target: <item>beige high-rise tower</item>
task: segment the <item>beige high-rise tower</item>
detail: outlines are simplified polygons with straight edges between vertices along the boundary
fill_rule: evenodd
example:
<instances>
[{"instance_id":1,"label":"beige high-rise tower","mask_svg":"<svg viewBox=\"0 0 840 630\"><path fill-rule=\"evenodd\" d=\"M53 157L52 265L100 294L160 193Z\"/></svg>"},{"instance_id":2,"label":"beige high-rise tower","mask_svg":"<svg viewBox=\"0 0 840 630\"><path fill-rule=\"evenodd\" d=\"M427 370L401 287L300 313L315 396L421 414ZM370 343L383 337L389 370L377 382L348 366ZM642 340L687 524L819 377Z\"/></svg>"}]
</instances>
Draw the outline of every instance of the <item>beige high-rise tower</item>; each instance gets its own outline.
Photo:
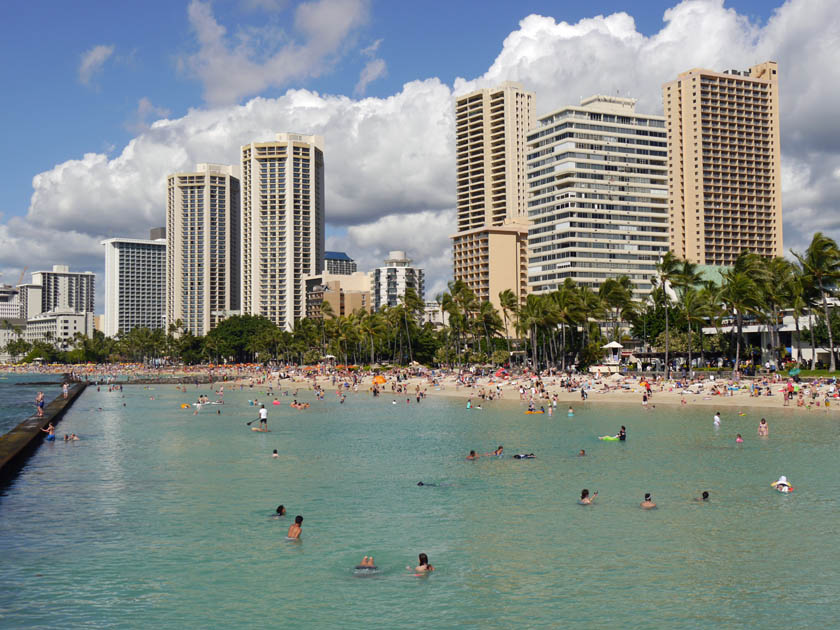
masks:
<instances>
[{"instance_id":1,"label":"beige high-rise tower","mask_svg":"<svg viewBox=\"0 0 840 630\"><path fill-rule=\"evenodd\" d=\"M527 291L527 187L526 174L527 132L535 123L535 95L516 83L506 82L495 88L477 90L456 99L456 143L457 233L452 236L454 277L464 281L476 294L481 301L489 301L499 308L498 292L510 288L518 299L523 299Z\"/></svg>"},{"instance_id":2,"label":"beige high-rise tower","mask_svg":"<svg viewBox=\"0 0 840 630\"><path fill-rule=\"evenodd\" d=\"M677 256L696 263L711 265L730 265L743 249L768 257L783 255L779 108L777 63L770 61L752 67L745 71L717 72L693 68L662 86L668 145L670 248Z\"/></svg>"},{"instance_id":3,"label":"beige high-rise tower","mask_svg":"<svg viewBox=\"0 0 840 630\"><path fill-rule=\"evenodd\" d=\"M280 327L291 330L296 320L305 317L305 288L302 277L322 272L324 262L325 233L323 140L321 136L279 133L274 141L252 143L241 148L242 184L242 309L244 313L267 317Z\"/></svg>"},{"instance_id":4,"label":"beige high-rise tower","mask_svg":"<svg viewBox=\"0 0 840 630\"><path fill-rule=\"evenodd\" d=\"M205 335L232 311L239 310L240 268L240 190L235 166L212 164L198 164L195 172L175 173L167 177L166 272L166 303L167 325L181 320L184 329L196 335Z\"/></svg>"}]
</instances>

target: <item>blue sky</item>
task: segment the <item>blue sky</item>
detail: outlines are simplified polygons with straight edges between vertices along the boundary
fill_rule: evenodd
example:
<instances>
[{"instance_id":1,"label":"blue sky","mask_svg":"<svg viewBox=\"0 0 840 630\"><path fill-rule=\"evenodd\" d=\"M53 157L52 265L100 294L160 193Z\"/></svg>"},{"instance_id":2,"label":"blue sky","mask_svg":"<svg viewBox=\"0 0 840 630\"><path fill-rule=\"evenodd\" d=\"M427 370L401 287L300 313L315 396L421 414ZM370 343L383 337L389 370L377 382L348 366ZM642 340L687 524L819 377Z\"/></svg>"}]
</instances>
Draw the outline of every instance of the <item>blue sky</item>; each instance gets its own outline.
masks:
<instances>
[{"instance_id":1,"label":"blue sky","mask_svg":"<svg viewBox=\"0 0 840 630\"><path fill-rule=\"evenodd\" d=\"M178 58L197 49L195 38L187 19L187 2L28 2L13 0L4 3L0 42L2 84L9 89L2 101L2 134L6 148L0 178L4 199L0 208L4 215L25 215L32 192L31 179L37 173L88 152L113 152L122 148L132 136L139 99L145 98L175 118L204 105L201 82L178 68ZM322 93L351 95L366 58L357 51L381 39L378 53L387 63L387 76L370 83L366 94L384 97L397 92L406 81L434 76L451 85L456 76L471 78L482 74L500 50L502 42L523 17L533 12L572 22L585 17L631 9L639 31L648 35L662 27L662 15L674 2L651 1L630 4L626 2L452 1L412 2L378 0L371 4L369 22L355 34L355 54L351 51L327 74L264 90L263 96L276 96L289 87L305 87ZM278 2L279 10L264 10L250 2L216 1L212 6L218 21L232 31L238 26L273 24L288 30L295 3ZM79 81L80 55L97 45L114 46L114 52L86 86ZM746 1L725 3L757 21L766 19L773 7L769 2ZM472 27L462 29L466 15Z\"/></svg>"},{"instance_id":2,"label":"blue sky","mask_svg":"<svg viewBox=\"0 0 840 630\"><path fill-rule=\"evenodd\" d=\"M239 146L284 130L325 136L327 248L349 252L364 270L378 265L390 249L405 249L426 271L430 297L442 288L451 275L450 233L454 230L454 98L459 93L513 79L536 93L538 115L598 92L637 97L639 112L661 112L661 84L691 67L742 68L771 59L780 63L784 247L801 249L817 228L840 238L840 126L830 125L840 104L840 17L835 0L678 0L629 3L605 2L328 0L189 0L178 2L28 2L7 0L0 9L3 162L0 172L0 281L14 282L25 265L30 271L59 263L100 273L105 263L100 240L116 236L140 237L164 221L165 175L205 162L236 163Z\"/></svg>"}]
</instances>

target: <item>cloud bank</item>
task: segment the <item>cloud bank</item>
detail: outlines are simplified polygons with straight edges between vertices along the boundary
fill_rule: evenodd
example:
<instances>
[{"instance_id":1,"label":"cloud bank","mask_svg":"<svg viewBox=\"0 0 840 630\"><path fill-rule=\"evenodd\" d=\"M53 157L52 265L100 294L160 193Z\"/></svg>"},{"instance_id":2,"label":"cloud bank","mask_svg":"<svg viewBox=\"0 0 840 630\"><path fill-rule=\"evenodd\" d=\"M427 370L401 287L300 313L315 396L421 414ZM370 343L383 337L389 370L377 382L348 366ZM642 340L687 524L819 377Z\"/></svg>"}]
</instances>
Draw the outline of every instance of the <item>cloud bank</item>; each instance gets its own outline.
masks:
<instances>
[{"instance_id":1,"label":"cloud bank","mask_svg":"<svg viewBox=\"0 0 840 630\"><path fill-rule=\"evenodd\" d=\"M290 54L307 45L287 44L259 63L237 48L200 1L189 5L201 46L220 66L196 60L210 104L176 119L160 119L147 126L116 155L88 154L35 176L28 215L0 225L1 266L10 279L20 267L64 262L100 271L103 259L98 239L115 235L138 236L163 222L165 175L205 161L227 163L237 160L240 144L271 138L280 130L325 135L327 222L342 229L329 246L347 251L366 265L377 265L389 249L405 249L427 272L430 297L444 286L451 272L448 236L453 229L455 197L453 101L455 94L507 80L516 80L537 93L537 111L543 114L596 92L637 97L639 111L661 112L661 83L697 65L718 70L746 67L770 59L780 62L785 247L803 248L812 231L821 229L840 239L840 127L832 124L836 104L840 102L840 49L835 45L840 26L840 14L829 0L789 0L761 27L716 0L687 0L664 12L662 29L649 37L639 33L627 12L593 17L571 24L545 16L529 15L505 39L500 53L481 77L457 80L451 87L434 78L406 83L399 92L386 98L352 98L292 89L276 99L256 97L243 104L218 105L267 86L265 75L276 55ZM324 36L323 50L338 51L366 10L361 3L339 3L345 17ZM297 23L306 41L320 40L317 16L329 0L321 0L298 10ZM212 73L230 77L229 69L244 59L242 82L225 87ZM326 71L320 63L331 55L309 51L307 73Z\"/></svg>"}]
</instances>

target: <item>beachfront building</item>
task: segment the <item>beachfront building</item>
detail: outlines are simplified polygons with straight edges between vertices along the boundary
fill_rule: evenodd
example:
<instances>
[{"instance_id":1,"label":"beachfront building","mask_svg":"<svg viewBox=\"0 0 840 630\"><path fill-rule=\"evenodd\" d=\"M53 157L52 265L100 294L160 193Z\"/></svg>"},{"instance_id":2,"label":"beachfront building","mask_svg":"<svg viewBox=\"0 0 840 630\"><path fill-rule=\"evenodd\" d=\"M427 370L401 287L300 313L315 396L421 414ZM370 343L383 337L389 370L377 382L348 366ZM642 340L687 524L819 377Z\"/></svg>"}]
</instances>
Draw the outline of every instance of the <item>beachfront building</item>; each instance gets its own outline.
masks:
<instances>
[{"instance_id":1,"label":"beachfront building","mask_svg":"<svg viewBox=\"0 0 840 630\"><path fill-rule=\"evenodd\" d=\"M52 271L37 271L32 273L32 281L30 285L20 285L34 288L26 290L27 296L26 312L22 315L27 318L31 318L40 313L52 311L62 311L80 313L94 313L94 298L95 274L91 272L70 272L67 265L53 265ZM36 301L40 296L40 306Z\"/></svg>"},{"instance_id":2,"label":"beachfront building","mask_svg":"<svg viewBox=\"0 0 840 630\"><path fill-rule=\"evenodd\" d=\"M538 293L553 291L569 277L578 285L597 289L606 279L626 275L632 281L634 297L641 298L649 293L657 261L669 249L665 123L662 116L636 112L634 99L609 96L593 96L582 100L579 106L567 106L542 116L528 137L529 149L527 168L530 196L528 204L531 223L528 233L529 260L528 273L529 290Z\"/></svg>"},{"instance_id":3,"label":"beachfront building","mask_svg":"<svg viewBox=\"0 0 840 630\"><path fill-rule=\"evenodd\" d=\"M0 324L6 320L17 320L21 318L21 311L20 290L13 286L4 284L0 286Z\"/></svg>"},{"instance_id":4,"label":"beachfront building","mask_svg":"<svg viewBox=\"0 0 840 630\"><path fill-rule=\"evenodd\" d=\"M445 310L443 308L441 303L435 301L433 302L425 302L423 315L422 318L422 323L430 323L436 328L441 328L449 325L449 313Z\"/></svg>"},{"instance_id":5,"label":"beachfront building","mask_svg":"<svg viewBox=\"0 0 840 630\"><path fill-rule=\"evenodd\" d=\"M324 316L323 311L323 303L329 303L331 317L346 316L360 310L367 312L372 312L371 279L371 273L357 272L350 274L324 272L319 274L304 276L302 280L306 297L305 310L305 317L313 319L320 319Z\"/></svg>"},{"instance_id":6,"label":"beachfront building","mask_svg":"<svg viewBox=\"0 0 840 630\"><path fill-rule=\"evenodd\" d=\"M324 271L332 274L349 275L357 272L357 263L344 252L326 251L324 255Z\"/></svg>"},{"instance_id":7,"label":"beachfront building","mask_svg":"<svg viewBox=\"0 0 840 630\"><path fill-rule=\"evenodd\" d=\"M714 71L699 69L688 70L663 86L663 102L668 135L669 203L671 248L678 257L696 263L711 265L730 265L744 249L766 257L783 256L780 131L777 63L769 61L744 70Z\"/></svg>"},{"instance_id":8,"label":"beachfront building","mask_svg":"<svg viewBox=\"0 0 840 630\"><path fill-rule=\"evenodd\" d=\"M240 184L235 166L202 163L192 172L173 173L167 177L166 244L166 323L176 324L180 322L182 330L204 336L231 312L240 309Z\"/></svg>"},{"instance_id":9,"label":"beachfront building","mask_svg":"<svg viewBox=\"0 0 840 630\"><path fill-rule=\"evenodd\" d=\"M112 238L100 242L105 248L105 305L104 334L112 338L120 332L127 333L135 328L166 329L166 273L167 265L165 236L158 233L163 238L153 239Z\"/></svg>"},{"instance_id":10,"label":"beachfront building","mask_svg":"<svg viewBox=\"0 0 840 630\"><path fill-rule=\"evenodd\" d=\"M378 311L385 306L393 307L398 305L404 297L407 288L413 289L421 301L424 299L425 287L424 270L413 266L403 250L390 251L383 267L376 268L373 272L372 281L373 303L374 310Z\"/></svg>"},{"instance_id":11,"label":"beachfront building","mask_svg":"<svg viewBox=\"0 0 840 630\"><path fill-rule=\"evenodd\" d=\"M241 147L242 190L242 312L266 317L282 328L291 330L296 320L305 316L305 286L302 280L303 276L318 274L323 270L325 237L324 176L324 139L320 136L280 133L274 141L252 143Z\"/></svg>"},{"instance_id":12,"label":"beachfront building","mask_svg":"<svg viewBox=\"0 0 840 630\"><path fill-rule=\"evenodd\" d=\"M93 324L94 316L93 312L78 312L68 308L60 308L55 310L41 313L27 320L25 329L24 338L28 343L41 342L52 344L57 349L61 351L72 349L75 345L74 337L78 333L89 337L93 335L94 328Z\"/></svg>"},{"instance_id":13,"label":"beachfront building","mask_svg":"<svg viewBox=\"0 0 840 630\"><path fill-rule=\"evenodd\" d=\"M511 289L519 300L523 300L527 290L527 279L525 250L528 220L526 168L527 132L535 123L535 95L516 83L506 82L495 88L477 90L457 98L455 106L456 136L456 196L457 232L452 235L454 279L463 281L474 291L479 300L490 302L499 309L499 291Z\"/></svg>"}]
</instances>

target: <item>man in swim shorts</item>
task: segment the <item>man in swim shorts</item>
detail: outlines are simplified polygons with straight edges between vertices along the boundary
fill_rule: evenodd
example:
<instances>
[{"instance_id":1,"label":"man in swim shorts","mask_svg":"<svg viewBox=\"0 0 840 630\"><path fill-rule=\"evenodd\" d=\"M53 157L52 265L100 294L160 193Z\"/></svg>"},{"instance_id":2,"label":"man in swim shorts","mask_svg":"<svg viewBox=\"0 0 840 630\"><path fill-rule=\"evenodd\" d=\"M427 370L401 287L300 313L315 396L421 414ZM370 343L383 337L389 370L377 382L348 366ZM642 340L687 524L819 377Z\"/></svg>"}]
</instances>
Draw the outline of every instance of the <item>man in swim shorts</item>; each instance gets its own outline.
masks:
<instances>
[{"instance_id":1,"label":"man in swim shorts","mask_svg":"<svg viewBox=\"0 0 840 630\"><path fill-rule=\"evenodd\" d=\"M302 524L303 518L300 514L295 517L295 522L290 526L287 535L287 539L299 539L302 529Z\"/></svg>"}]
</instances>

